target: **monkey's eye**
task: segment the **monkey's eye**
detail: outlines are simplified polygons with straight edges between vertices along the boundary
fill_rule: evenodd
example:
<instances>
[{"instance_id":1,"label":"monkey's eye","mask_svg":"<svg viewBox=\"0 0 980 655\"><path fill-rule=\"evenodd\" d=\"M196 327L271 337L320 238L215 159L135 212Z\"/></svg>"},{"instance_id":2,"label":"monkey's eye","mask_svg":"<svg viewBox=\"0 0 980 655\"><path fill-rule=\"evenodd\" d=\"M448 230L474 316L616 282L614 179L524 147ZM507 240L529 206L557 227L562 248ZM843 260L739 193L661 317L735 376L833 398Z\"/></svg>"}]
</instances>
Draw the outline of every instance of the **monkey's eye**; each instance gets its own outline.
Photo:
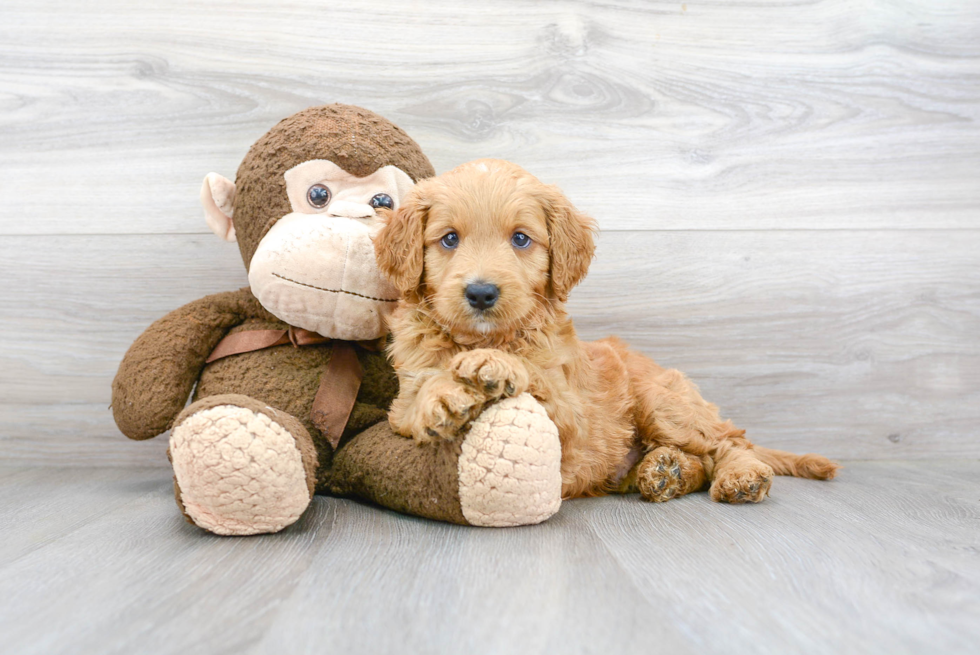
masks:
<instances>
[{"instance_id":1,"label":"monkey's eye","mask_svg":"<svg viewBox=\"0 0 980 655\"><path fill-rule=\"evenodd\" d=\"M532 240L525 234L521 232L515 232L511 239L511 242L514 247L520 249L524 249L528 248L531 244Z\"/></svg>"},{"instance_id":2,"label":"monkey's eye","mask_svg":"<svg viewBox=\"0 0 980 655\"><path fill-rule=\"evenodd\" d=\"M382 208L393 209L394 205L394 202L390 195L383 193L379 193L372 197L369 204L375 209Z\"/></svg>"},{"instance_id":3,"label":"monkey's eye","mask_svg":"<svg viewBox=\"0 0 980 655\"><path fill-rule=\"evenodd\" d=\"M307 199L310 205L317 209L325 207L330 202L331 194L329 188L322 184L315 184L309 188L307 195Z\"/></svg>"},{"instance_id":4,"label":"monkey's eye","mask_svg":"<svg viewBox=\"0 0 980 655\"><path fill-rule=\"evenodd\" d=\"M452 249L456 248L459 242L459 238L457 232L450 232L440 239L440 243L444 248L448 249Z\"/></svg>"}]
</instances>

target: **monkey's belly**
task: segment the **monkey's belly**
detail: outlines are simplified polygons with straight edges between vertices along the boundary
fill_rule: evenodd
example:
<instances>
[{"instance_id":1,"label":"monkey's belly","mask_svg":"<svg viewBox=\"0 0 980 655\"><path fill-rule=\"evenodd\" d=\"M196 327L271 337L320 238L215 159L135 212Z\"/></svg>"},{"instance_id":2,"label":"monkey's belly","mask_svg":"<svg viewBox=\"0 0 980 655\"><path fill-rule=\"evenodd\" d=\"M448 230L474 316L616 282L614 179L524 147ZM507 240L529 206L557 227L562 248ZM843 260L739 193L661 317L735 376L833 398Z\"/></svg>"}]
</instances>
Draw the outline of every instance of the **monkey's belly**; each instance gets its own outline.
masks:
<instances>
[{"instance_id":1,"label":"monkey's belly","mask_svg":"<svg viewBox=\"0 0 980 655\"><path fill-rule=\"evenodd\" d=\"M207 365L200 377L193 400L220 394L243 394L287 413L298 419L308 431L317 449L319 464L317 491L321 490L326 484L332 457L332 450L324 435L314 426L310 418L313 402L319 388L322 374L330 360L332 348L330 343L297 347L288 344L227 357ZM388 405L397 393L397 378L383 353L368 352L358 348L358 357L364 371L360 390L343 436L344 440L387 418ZM256 328L269 329L276 326L261 325Z\"/></svg>"},{"instance_id":2,"label":"monkey's belly","mask_svg":"<svg viewBox=\"0 0 980 655\"><path fill-rule=\"evenodd\" d=\"M229 356L207 365L201 375L194 396L194 400L220 394L234 393L246 395L290 414L300 420L313 436L319 434L310 420L310 410L319 385L322 372L330 361L331 349L329 344L306 346L298 348L288 344L251 352Z\"/></svg>"}]
</instances>

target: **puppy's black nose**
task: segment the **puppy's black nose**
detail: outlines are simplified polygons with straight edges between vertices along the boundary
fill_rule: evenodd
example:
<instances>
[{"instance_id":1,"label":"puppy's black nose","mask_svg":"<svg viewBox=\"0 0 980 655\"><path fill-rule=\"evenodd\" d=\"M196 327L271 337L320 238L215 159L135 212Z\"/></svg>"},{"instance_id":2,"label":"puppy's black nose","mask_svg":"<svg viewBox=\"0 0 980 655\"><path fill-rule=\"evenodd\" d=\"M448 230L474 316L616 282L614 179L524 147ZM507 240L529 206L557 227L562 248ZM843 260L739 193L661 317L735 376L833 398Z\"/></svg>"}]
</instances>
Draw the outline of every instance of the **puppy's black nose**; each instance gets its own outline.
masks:
<instances>
[{"instance_id":1,"label":"puppy's black nose","mask_svg":"<svg viewBox=\"0 0 980 655\"><path fill-rule=\"evenodd\" d=\"M470 305L475 308L482 311L491 307L495 304L499 296L499 289L495 284L479 283L473 283L466 286L465 295Z\"/></svg>"}]
</instances>

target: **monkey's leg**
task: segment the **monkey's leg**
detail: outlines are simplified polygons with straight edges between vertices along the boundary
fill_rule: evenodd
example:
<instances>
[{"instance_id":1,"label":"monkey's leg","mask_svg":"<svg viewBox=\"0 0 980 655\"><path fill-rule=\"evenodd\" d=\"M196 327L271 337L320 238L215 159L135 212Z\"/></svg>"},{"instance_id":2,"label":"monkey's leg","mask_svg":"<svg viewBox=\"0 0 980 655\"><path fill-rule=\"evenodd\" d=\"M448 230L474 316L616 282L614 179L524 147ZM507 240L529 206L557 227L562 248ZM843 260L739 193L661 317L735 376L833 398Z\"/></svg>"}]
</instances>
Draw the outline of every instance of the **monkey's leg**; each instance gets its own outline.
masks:
<instances>
[{"instance_id":1,"label":"monkey's leg","mask_svg":"<svg viewBox=\"0 0 980 655\"><path fill-rule=\"evenodd\" d=\"M237 393L207 397L192 404L178 416L171 434L169 453L173 466L175 493L178 504L188 521L208 531L223 535L247 535L277 532L296 521L306 509L313 494L317 460L313 443L307 431L296 418L249 397Z\"/></svg>"},{"instance_id":2,"label":"monkey's leg","mask_svg":"<svg viewBox=\"0 0 980 655\"><path fill-rule=\"evenodd\" d=\"M561 453L557 430L540 404L527 393L490 406L475 419L466 433L453 441L438 441L420 444L412 439L395 434L387 422L378 423L342 445L334 455L329 488L334 495L362 497L399 512L460 524L498 527L534 524L545 520L558 511L561 500Z\"/></svg>"}]
</instances>

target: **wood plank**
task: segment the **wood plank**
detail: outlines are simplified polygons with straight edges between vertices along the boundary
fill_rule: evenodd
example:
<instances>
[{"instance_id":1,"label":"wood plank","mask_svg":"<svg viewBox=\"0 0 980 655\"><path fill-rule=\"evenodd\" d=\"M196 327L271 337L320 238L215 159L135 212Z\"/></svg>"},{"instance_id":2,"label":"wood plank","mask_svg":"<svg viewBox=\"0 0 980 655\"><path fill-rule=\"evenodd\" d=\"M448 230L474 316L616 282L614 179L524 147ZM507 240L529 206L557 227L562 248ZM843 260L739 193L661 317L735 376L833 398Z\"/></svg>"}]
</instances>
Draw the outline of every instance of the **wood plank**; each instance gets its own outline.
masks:
<instances>
[{"instance_id":1,"label":"wood plank","mask_svg":"<svg viewBox=\"0 0 980 655\"><path fill-rule=\"evenodd\" d=\"M379 514L374 508L339 502L331 534L335 541L322 547L310 569L255 648L260 652L318 652L324 635L330 635L333 649L376 653L417 652L516 653L575 652L574 644L620 644L625 651L652 643L663 644L673 652L686 652L686 637L668 623L648 620L659 611L630 584L629 574L606 556L601 541L580 522L569 522L560 515L540 526L511 530L477 530ZM295 625L318 625L314 631L296 631Z\"/></svg>"},{"instance_id":2,"label":"wood plank","mask_svg":"<svg viewBox=\"0 0 980 655\"><path fill-rule=\"evenodd\" d=\"M980 608L980 569L973 549L980 544L980 533L976 529L978 484L967 476L978 463L880 463L851 464L838 482L825 483L779 478L774 482L772 497L759 506L724 506L693 498L663 505L663 512L643 512L615 499L603 499L595 509L574 505L575 511L589 512L589 520L614 559L634 575L633 584L649 598L665 598L661 618L692 636L699 652L808 653L937 653L972 652L980 641L976 616ZM648 565L653 551L659 565Z\"/></svg>"},{"instance_id":3,"label":"wood plank","mask_svg":"<svg viewBox=\"0 0 980 655\"><path fill-rule=\"evenodd\" d=\"M980 310L976 289L980 286L979 233L825 232L770 232L718 233L617 233L604 236L592 273L569 305L583 339L615 333L665 366L685 371L717 405L759 443L796 451L821 451L840 458L911 458L980 456L974 433L980 414Z\"/></svg>"},{"instance_id":4,"label":"wood plank","mask_svg":"<svg viewBox=\"0 0 980 655\"><path fill-rule=\"evenodd\" d=\"M258 540L218 538L187 524L175 508L169 474L158 469L154 472L134 471L128 484L117 487L117 495L127 502L99 519L0 567L3 605L2 619L7 648L19 653L66 653L179 652L233 650L241 643L257 640L270 616L277 610L274 599L287 595L309 563L322 528L329 531L330 517L314 510L303 517L303 529ZM142 489L144 483L152 481L152 490Z\"/></svg>"},{"instance_id":5,"label":"wood plank","mask_svg":"<svg viewBox=\"0 0 980 655\"><path fill-rule=\"evenodd\" d=\"M73 502L93 519L0 564L0 627L7 650L20 653L324 652L405 653L624 652L661 643L672 653L823 653L974 652L980 636L980 574L977 494L980 463L961 461L851 463L838 480L828 483L779 478L769 499L757 507L712 504L704 493L656 506L630 496L567 502L556 517L539 526L503 530L464 528L406 517L350 501L319 497L298 524L275 536L219 539L185 524L175 509L166 472L105 470L106 482ZM49 513L67 493L85 492L82 477L64 478L64 471L45 469L39 472L0 471L14 489L29 477L35 493L25 498L0 495L0 516L18 516L6 529L19 541L40 522L55 523Z\"/></svg>"},{"instance_id":6,"label":"wood plank","mask_svg":"<svg viewBox=\"0 0 980 655\"><path fill-rule=\"evenodd\" d=\"M978 304L980 231L811 232L610 232L603 235L590 277L572 294L571 311L583 339L616 333L666 366L682 369L701 385L703 392L762 444L800 451L821 451L836 458L980 457L975 427L980 419L980 312ZM10 462L92 463L103 452L108 461L147 466L160 454L156 446L136 446L119 438L108 411L111 379L126 348L153 319L205 293L236 288L245 282L236 248L209 236L186 235L126 236L0 237L0 276L17 281L0 301L0 367L9 374L0 380L4 429L0 458Z\"/></svg>"},{"instance_id":7,"label":"wood plank","mask_svg":"<svg viewBox=\"0 0 980 655\"><path fill-rule=\"evenodd\" d=\"M0 423L3 427L0 437L0 464L34 466L77 467L115 466L126 468L149 467L170 470L166 452L169 440L169 432L154 439L137 442L127 439L115 426L109 406L108 389L111 379L100 381L105 398L95 403L80 402L57 404L20 404L0 403Z\"/></svg>"},{"instance_id":8,"label":"wood plank","mask_svg":"<svg viewBox=\"0 0 980 655\"><path fill-rule=\"evenodd\" d=\"M53 542L132 502L140 494L151 493L158 497L163 486L172 478L171 470L159 466L148 468L91 466L58 468L49 466L42 468L0 469L0 494L3 498L0 508L0 524L15 528L6 530L0 546L0 567Z\"/></svg>"},{"instance_id":9,"label":"wood plank","mask_svg":"<svg viewBox=\"0 0 980 655\"><path fill-rule=\"evenodd\" d=\"M0 187L5 189L0 234L205 233L197 198L201 178L212 169L231 177L248 146L279 119L310 105L334 100L367 106L397 121L419 141L441 171L482 155L513 159L564 190L607 229L764 229L977 227L980 220L980 41L980 6L971 2L937 4L921 0L874 8L841 2L691 3L532 5L510 2L408 4L381 0L316 9L301 4L161 1L152 6L105 2L73 4L20 0L0 7L0 130Z\"/></svg>"},{"instance_id":10,"label":"wood plank","mask_svg":"<svg viewBox=\"0 0 980 655\"><path fill-rule=\"evenodd\" d=\"M269 652L283 652L283 643L290 643L290 652L319 652L323 633L356 641L371 632L379 647L365 652L391 652L411 643L410 652L424 652L433 639L435 625L443 625L441 640L502 653L495 643L541 645L552 639L584 638L596 644L623 635L655 609L645 605L616 566L581 566L599 541L586 531L580 535L557 520L544 535L524 530L481 531L409 518L348 501L319 498L298 525L278 535L247 539L214 538L184 523L172 502L169 481L157 482L155 493L135 495L119 489L128 504L0 568L0 598L17 599L17 607L4 608L0 622L9 646L20 652L61 652L68 643L72 652L184 652L192 647L211 652L250 647ZM682 641L669 625L650 626L643 634L680 648ZM626 602L621 608L610 604L599 616L587 600L598 591ZM507 601L493 617L482 617L486 594L495 597L505 589ZM62 613L80 620L61 621L39 634L35 627ZM478 565L496 558L498 553L510 554L503 570ZM554 549L566 548L567 557L542 568L541 558L553 556ZM36 605L53 593L52 580L73 591ZM112 630L112 644L106 644L105 633L112 621L123 623ZM295 628L300 625L320 625L316 635ZM286 602L298 592L308 597L295 604ZM529 615L540 615L547 625L526 621ZM37 566L45 567L44 579L37 582ZM82 619L79 610L83 606L95 609ZM445 616L457 617L445 626Z\"/></svg>"}]
</instances>

